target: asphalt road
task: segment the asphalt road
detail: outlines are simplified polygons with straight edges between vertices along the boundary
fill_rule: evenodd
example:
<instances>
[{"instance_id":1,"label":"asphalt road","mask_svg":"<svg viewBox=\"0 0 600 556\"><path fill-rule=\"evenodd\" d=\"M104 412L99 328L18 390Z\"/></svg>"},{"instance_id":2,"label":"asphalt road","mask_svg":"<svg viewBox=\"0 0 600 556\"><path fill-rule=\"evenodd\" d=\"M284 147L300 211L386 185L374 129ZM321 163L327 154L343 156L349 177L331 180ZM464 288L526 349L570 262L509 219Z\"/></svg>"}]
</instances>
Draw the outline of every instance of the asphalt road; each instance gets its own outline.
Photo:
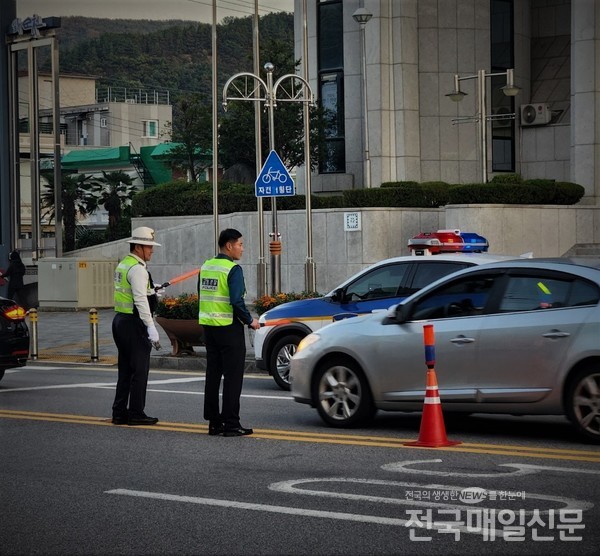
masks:
<instances>
[{"instance_id":1,"label":"asphalt road","mask_svg":"<svg viewBox=\"0 0 600 556\"><path fill-rule=\"evenodd\" d=\"M420 415L380 414L368 428L340 432L322 425L314 410L296 403L267 376L246 377L242 403L242 425L255 427L255 435L241 438L209 437L202 416L202 373L151 372L146 412L161 419L159 426L143 428L111 425L109 419L116 375L112 367L31 366L8 373L0 383L0 512L0 554L482 554L596 554L599 545L600 447L579 443L563 418L525 418L495 417L445 418L449 438L463 442L456 447L440 449L409 448L403 443L417 438Z\"/></svg>"}]
</instances>

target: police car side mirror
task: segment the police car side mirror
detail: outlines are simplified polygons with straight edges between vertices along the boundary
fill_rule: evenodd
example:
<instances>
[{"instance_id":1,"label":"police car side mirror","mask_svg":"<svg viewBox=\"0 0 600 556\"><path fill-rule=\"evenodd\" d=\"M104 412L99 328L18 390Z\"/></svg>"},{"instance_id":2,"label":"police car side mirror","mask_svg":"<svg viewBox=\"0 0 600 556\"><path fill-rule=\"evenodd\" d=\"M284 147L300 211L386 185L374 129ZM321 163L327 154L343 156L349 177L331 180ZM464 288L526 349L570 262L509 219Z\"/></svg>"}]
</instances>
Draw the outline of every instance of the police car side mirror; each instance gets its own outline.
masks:
<instances>
[{"instance_id":1,"label":"police car side mirror","mask_svg":"<svg viewBox=\"0 0 600 556\"><path fill-rule=\"evenodd\" d=\"M341 303L344 301L345 297L345 292L344 288L337 288L337 289L333 291L331 298L332 301L337 303Z\"/></svg>"}]
</instances>

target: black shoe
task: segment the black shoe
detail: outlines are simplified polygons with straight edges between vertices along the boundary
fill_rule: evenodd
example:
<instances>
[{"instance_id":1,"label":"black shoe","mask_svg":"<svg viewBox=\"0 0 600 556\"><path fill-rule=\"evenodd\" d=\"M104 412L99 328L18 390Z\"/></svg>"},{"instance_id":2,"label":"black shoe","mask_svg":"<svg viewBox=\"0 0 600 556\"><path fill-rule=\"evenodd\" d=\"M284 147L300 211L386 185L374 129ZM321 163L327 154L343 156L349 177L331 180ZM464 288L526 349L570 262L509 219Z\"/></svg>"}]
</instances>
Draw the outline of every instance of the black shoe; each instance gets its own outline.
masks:
<instances>
[{"instance_id":1,"label":"black shoe","mask_svg":"<svg viewBox=\"0 0 600 556\"><path fill-rule=\"evenodd\" d=\"M209 423L208 432L209 435L213 436L217 435L221 435L224 431L224 428L222 423Z\"/></svg>"},{"instance_id":2,"label":"black shoe","mask_svg":"<svg viewBox=\"0 0 600 556\"><path fill-rule=\"evenodd\" d=\"M119 425L127 425L128 423L128 418L126 417L113 417L112 420L112 424Z\"/></svg>"},{"instance_id":3,"label":"black shoe","mask_svg":"<svg viewBox=\"0 0 600 556\"><path fill-rule=\"evenodd\" d=\"M238 427L240 428L232 429L225 429L222 436L229 437L242 436L249 435L253 434L253 429L249 428L248 428Z\"/></svg>"},{"instance_id":4,"label":"black shoe","mask_svg":"<svg viewBox=\"0 0 600 556\"><path fill-rule=\"evenodd\" d=\"M140 417L129 417L127 424L131 426L144 425L153 425L158 422L158 418L146 416L145 415Z\"/></svg>"}]
</instances>

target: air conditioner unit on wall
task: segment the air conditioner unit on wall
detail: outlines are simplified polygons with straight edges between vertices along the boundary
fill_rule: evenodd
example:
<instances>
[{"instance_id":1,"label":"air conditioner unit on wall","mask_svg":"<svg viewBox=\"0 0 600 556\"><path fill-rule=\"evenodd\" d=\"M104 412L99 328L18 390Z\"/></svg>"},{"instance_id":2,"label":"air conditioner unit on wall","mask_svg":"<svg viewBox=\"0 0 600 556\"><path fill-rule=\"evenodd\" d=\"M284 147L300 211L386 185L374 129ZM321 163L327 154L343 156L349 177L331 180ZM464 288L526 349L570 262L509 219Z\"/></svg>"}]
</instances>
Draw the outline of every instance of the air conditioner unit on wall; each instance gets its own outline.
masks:
<instances>
[{"instance_id":1,"label":"air conditioner unit on wall","mask_svg":"<svg viewBox=\"0 0 600 556\"><path fill-rule=\"evenodd\" d=\"M543 125L547 124L551 121L552 113L549 104L545 103L538 103L534 104L525 104L520 106L521 120L521 127Z\"/></svg>"},{"instance_id":2,"label":"air conditioner unit on wall","mask_svg":"<svg viewBox=\"0 0 600 556\"><path fill-rule=\"evenodd\" d=\"M508 128L512 126L512 122L515 118L515 114L511 111L510 107L502 106L494 110L491 119L493 123L493 128Z\"/></svg>"}]
</instances>

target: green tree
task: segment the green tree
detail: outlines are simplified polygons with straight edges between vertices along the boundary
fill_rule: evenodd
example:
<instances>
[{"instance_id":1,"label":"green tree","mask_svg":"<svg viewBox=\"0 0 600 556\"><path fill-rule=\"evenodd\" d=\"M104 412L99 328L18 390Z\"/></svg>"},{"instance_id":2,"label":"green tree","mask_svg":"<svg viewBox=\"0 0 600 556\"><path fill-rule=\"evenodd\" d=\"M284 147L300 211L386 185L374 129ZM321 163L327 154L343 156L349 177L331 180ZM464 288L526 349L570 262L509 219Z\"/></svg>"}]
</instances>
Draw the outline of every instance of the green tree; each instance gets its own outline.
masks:
<instances>
[{"instance_id":1,"label":"green tree","mask_svg":"<svg viewBox=\"0 0 600 556\"><path fill-rule=\"evenodd\" d=\"M256 154L254 101L233 101L228 104L228 111L222 116L219 127L219 159L225 168L241 164L253 170L256 175L260 171L256 167ZM274 127L275 131L274 142L275 149L288 168L304 164L304 135L303 104L297 101L290 102L285 99L294 99L292 85L296 87L295 91L298 92L300 81L287 78L280 83L277 92L277 105L274 111ZM282 40L265 41L261 54L261 60L270 62L275 66L273 78L274 83L284 75L295 75L298 62L294 61L292 53ZM314 107L309 110L309 123L311 154L311 167L316 167L323 136L324 117L321 109ZM268 157L270 144L268 114L263 111L261 119L262 162ZM263 69L261 77L266 83L266 74Z\"/></svg>"},{"instance_id":2,"label":"green tree","mask_svg":"<svg viewBox=\"0 0 600 556\"><path fill-rule=\"evenodd\" d=\"M89 176L82 174L77 176L70 174L63 174L61 178L61 200L62 218L64 230L63 247L65 251L71 251L75 249L76 241L76 228L79 215L83 217L94 211L94 200L90 191ZM55 184L53 172L44 172L42 176L46 182L44 191L41 193L42 215L48 217L51 222L55 217Z\"/></svg>"},{"instance_id":3,"label":"green tree","mask_svg":"<svg viewBox=\"0 0 600 556\"><path fill-rule=\"evenodd\" d=\"M122 216L136 192L136 188L132 184L132 180L130 176L122 171L116 171L108 173L103 171L103 177L95 179L91 184L91 204L92 212L102 205L108 213L108 241L119 239L119 227Z\"/></svg>"},{"instance_id":4,"label":"green tree","mask_svg":"<svg viewBox=\"0 0 600 556\"><path fill-rule=\"evenodd\" d=\"M189 173L191 181L197 182L201 173L210 163L212 159L211 149L212 145L212 109L209 103L198 94L190 94L181 98L175 107L174 121L165 125L165 132L170 135L174 143L170 151L171 163L174 168L179 168Z\"/></svg>"}]
</instances>

